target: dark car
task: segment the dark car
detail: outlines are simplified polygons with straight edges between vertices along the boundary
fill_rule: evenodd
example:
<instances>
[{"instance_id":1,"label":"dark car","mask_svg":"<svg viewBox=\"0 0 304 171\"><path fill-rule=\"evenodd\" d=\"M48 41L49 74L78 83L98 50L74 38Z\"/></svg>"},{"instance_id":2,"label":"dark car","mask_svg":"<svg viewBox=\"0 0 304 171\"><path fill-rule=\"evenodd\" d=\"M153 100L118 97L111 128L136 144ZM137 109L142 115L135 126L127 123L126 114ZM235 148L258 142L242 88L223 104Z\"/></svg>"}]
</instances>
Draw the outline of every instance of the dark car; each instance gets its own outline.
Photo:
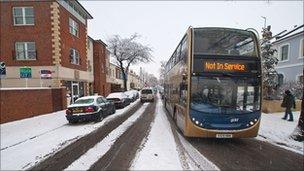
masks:
<instances>
[{"instance_id":1,"label":"dark car","mask_svg":"<svg viewBox=\"0 0 304 171\"><path fill-rule=\"evenodd\" d=\"M129 105L130 104L130 100L127 95L126 95L122 92L115 92L117 93L112 93L107 96L107 100L114 102L116 108L123 108Z\"/></svg>"},{"instance_id":2,"label":"dark car","mask_svg":"<svg viewBox=\"0 0 304 171\"><path fill-rule=\"evenodd\" d=\"M107 99L102 96L86 96L78 99L73 104L69 105L67 110L66 111L66 117L70 124L71 123L75 123L79 121L100 121L105 117L111 114L114 114L116 110L114 103L107 100Z\"/></svg>"},{"instance_id":3,"label":"dark car","mask_svg":"<svg viewBox=\"0 0 304 171\"><path fill-rule=\"evenodd\" d=\"M133 102L137 99L137 95L135 91L129 90L131 91L127 91L123 93L126 94L131 101L132 102Z\"/></svg>"}]
</instances>

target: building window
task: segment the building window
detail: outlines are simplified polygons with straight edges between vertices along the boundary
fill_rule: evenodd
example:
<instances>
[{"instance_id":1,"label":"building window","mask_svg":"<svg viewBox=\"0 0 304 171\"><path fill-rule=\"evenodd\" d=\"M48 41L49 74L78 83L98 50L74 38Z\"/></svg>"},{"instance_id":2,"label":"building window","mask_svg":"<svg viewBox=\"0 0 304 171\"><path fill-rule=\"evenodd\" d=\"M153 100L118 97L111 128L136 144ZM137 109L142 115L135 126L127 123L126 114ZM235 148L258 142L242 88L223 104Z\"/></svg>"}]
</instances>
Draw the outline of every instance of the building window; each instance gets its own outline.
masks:
<instances>
[{"instance_id":1,"label":"building window","mask_svg":"<svg viewBox=\"0 0 304 171\"><path fill-rule=\"evenodd\" d=\"M288 60L289 46L290 45L283 45L281 48L281 52L280 59L281 61L285 61Z\"/></svg>"},{"instance_id":2,"label":"building window","mask_svg":"<svg viewBox=\"0 0 304 171\"><path fill-rule=\"evenodd\" d=\"M69 20L69 32L75 36L79 37L78 36L78 32L80 32L78 30L79 26L78 28L78 23L72 19L70 17Z\"/></svg>"},{"instance_id":3,"label":"building window","mask_svg":"<svg viewBox=\"0 0 304 171\"><path fill-rule=\"evenodd\" d=\"M284 82L284 75L282 74L278 74L278 86L282 86Z\"/></svg>"},{"instance_id":4,"label":"building window","mask_svg":"<svg viewBox=\"0 0 304 171\"><path fill-rule=\"evenodd\" d=\"M300 58L304 58L304 39L301 39L300 44Z\"/></svg>"},{"instance_id":5,"label":"building window","mask_svg":"<svg viewBox=\"0 0 304 171\"><path fill-rule=\"evenodd\" d=\"M13 15L14 25L34 25L34 12L33 7L13 7Z\"/></svg>"},{"instance_id":6,"label":"building window","mask_svg":"<svg viewBox=\"0 0 304 171\"><path fill-rule=\"evenodd\" d=\"M73 64L79 65L80 58L79 57L79 52L75 49L71 48L70 51L70 62Z\"/></svg>"},{"instance_id":7,"label":"building window","mask_svg":"<svg viewBox=\"0 0 304 171\"><path fill-rule=\"evenodd\" d=\"M299 75L301 76L298 76L298 80L300 83L304 84L304 76L303 75Z\"/></svg>"},{"instance_id":8,"label":"building window","mask_svg":"<svg viewBox=\"0 0 304 171\"><path fill-rule=\"evenodd\" d=\"M16 42L15 45L15 50L16 54L15 52L16 58L18 60L36 60L36 51L35 42Z\"/></svg>"}]
</instances>

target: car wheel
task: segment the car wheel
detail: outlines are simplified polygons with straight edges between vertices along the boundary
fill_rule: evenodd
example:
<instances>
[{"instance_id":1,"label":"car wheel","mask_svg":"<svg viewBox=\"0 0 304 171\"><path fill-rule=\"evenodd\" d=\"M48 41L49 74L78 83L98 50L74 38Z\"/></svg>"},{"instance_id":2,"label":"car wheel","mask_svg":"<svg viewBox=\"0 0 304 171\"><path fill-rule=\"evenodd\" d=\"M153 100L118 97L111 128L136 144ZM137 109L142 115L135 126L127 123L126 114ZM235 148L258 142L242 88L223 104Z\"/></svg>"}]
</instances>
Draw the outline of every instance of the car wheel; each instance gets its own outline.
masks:
<instances>
[{"instance_id":1,"label":"car wheel","mask_svg":"<svg viewBox=\"0 0 304 171\"><path fill-rule=\"evenodd\" d=\"M68 120L69 124L74 124L78 122L73 120L72 122L72 120Z\"/></svg>"},{"instance_id":2,"label":"car wheel","mask_svg":"<svg viewBox=\"0 0 304 171\"><path fill-rule=\"evenodd\" d=\"M96 120L96 122L99 122L103 119L102 112L99 112L99 114Z\"/></svg>"},{"instance_id":3,"label":"car wheel","mask_svg":"<svg viewBox=\"0 0 304 171\"><path fill-rule=\"evenodd\" d=\"M114 114L116 111L115 107L113 105L112 109L111 114Z\"/></svg>"}]
</instances>

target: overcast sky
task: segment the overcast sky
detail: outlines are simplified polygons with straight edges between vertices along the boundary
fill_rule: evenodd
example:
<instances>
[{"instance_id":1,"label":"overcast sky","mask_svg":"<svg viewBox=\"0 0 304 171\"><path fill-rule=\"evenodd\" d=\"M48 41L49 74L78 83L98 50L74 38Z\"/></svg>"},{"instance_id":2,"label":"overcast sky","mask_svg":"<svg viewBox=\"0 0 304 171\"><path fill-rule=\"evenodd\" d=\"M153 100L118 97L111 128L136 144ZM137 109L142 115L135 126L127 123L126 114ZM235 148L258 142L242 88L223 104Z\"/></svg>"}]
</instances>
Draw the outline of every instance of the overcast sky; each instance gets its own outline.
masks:
<instances>
[{"instance_id":1,"label":"overcast sky","mask_svg":"<svg viewBox=\"0 0 304 171\"><path fill-rule=\"evenodd\" d=\"M286 29L291 30L294 26L303 24L303 1L273 1L218 1L214 2L210 1L168 1L164 2L158 1L79 1L95 19L89 20L88 29L88 34L95 39L101 39L106 42L113 35L117 34L123 37L128 37L136 32L142 36L139 40L140 43L150 46L153 50L154 62L147 64L138 64L132 68L138 72L139 66L143 67L146 71L153 74L158 77L159 73L160 61L164 60L168 60L178 43L185 33L189 26L198 27L228 27L245 29L248 28L253 28L260 32L264 24L264 19L260 16L265 16L267 24L272 26L273 35Z\"/></svg>"}]
</instances>

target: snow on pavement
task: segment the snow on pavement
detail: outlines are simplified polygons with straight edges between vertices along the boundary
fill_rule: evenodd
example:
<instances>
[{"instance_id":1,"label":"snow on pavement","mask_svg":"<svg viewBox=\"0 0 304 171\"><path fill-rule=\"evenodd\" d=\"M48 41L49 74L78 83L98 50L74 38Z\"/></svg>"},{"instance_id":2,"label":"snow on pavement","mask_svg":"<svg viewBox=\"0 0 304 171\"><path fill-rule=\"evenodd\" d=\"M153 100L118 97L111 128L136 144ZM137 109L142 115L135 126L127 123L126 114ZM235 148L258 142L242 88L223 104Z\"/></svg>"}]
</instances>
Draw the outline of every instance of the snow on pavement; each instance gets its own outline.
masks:
<instances>
[{"instance_id":1,"label":"snow on pavement","mask_svg":"<svg viewBox=\"0 0 304 171\"><path fill-rule=\"evenodd\" d=\"M135 158L129 170L183 170L181 164L173 135L170 126L170 124L166 117L164 112L162 112L162 107L161 100L158 100L157 107L156 105L155 119L153 123L151 130L146 140L143 140L142 146L143 146L142 150L137 153Z\"/></svg>"},{"instance_id":2,"label":"snow on pavement","mask_svg":"<svg viewBox=\"0 0 304 171\"><path fill-rule=\"evenodd\" d=\"M284 116L284 112L280 113L262 114L261 122L260 126L259 135L257 139L268 142L286 149L299 153L303 155L304 153L304 146L303 142L299 142L292 139L290 136L293 132L297 125L300 113L298 110L297 112L293 112L294 120L293 122L288 121L280 119Z\"/></svg>"},{"instance_id":3,"label":"snow on pavement","mask_svg":"<svg viewBox=\"0 0 304 171\"><path fill-rule=\"evenodd\" d=\"M66 120L64 111L54 113L45 115L12 122L3 124L1 124L1 166L0 170L14 170L27 169L65 147L71 143L97 129L108 122L132 108L140 100L138 100L122 110L117 110L116 113L107 117L102 121L98 123L86 123L70 125Z\"/></svg>"},{"instance_id":4,"label":"snow on pavement","mask_svg":"<svg viewBox=\"0 0 304 171\"><path fill-rule=\"evenodd\" d=\"M59 128L67 124L67 120L65 118L65 111L59 111L53 113L25 119L12 122L4 123L6 124L1 124L1 150L8 148L12 146L17 145L30 139L32 139L38 136L54 130Z\"/></svg>"},{"instance_id":5,"label":"snow on pavement","mask_svg":"<svg viewBox=\"0 0 304 171\"><path fill-rule=\"evenodd\" d=\"M133 124L142 114L145 110L149 103L145 103L144 105L129 118L125 121L118 127L115 129L110 133L101 141L75 161L67 168L64 170L87 170L105 154L107 153L107 152L115 142L129 127L133 125Z\"/></svg>"}]
</instances>

